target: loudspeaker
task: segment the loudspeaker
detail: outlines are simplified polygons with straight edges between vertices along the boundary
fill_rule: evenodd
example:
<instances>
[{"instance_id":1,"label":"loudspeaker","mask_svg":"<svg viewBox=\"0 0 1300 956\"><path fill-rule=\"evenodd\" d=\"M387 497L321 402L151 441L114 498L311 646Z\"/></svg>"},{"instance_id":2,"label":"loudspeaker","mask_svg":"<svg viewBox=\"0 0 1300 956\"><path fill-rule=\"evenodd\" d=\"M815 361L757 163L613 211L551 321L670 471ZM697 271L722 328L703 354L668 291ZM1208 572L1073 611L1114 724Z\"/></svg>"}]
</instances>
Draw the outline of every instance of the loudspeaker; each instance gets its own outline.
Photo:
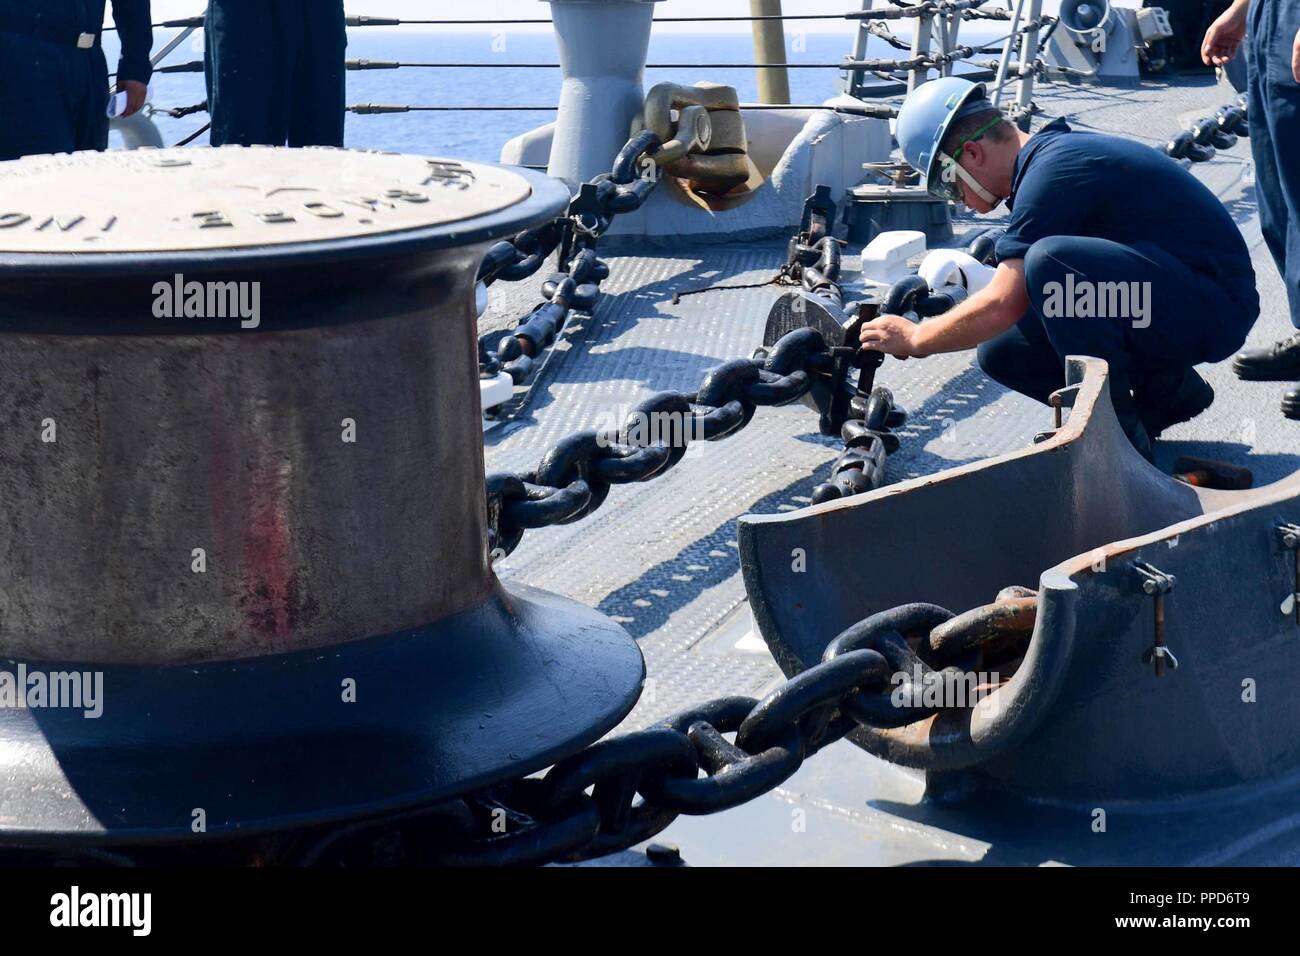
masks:
<instances>
[{"instance_id":1,"label":"loudspeaker","mask_svg":"<svg viewBox=\"0 0 1300 956\"><path fill-rule=\"evenodd\" d=\"M1061 25L1071 32L1078 34L1087 34L1102 30L1109 32L1114 28L1108 0L1062 0L1059 14Z\"/></svg>"}]
</instances>

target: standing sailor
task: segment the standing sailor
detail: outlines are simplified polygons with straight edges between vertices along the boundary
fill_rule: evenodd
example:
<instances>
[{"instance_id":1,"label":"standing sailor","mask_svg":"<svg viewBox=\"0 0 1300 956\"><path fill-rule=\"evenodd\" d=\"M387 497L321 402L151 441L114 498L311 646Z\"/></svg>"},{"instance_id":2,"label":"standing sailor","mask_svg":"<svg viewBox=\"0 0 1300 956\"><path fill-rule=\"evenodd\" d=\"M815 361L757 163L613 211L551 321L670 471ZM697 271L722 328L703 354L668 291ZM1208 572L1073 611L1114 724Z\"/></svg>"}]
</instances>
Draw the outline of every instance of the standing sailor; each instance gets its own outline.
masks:
<instances>
[{"instance_id":1,"label":"standing sailor","mask_svg":"<svg viewBox=\"0 0 1300 956\"><path fill-rule=\"evenodd\" d=\"M1194 371L1195 364L1223 360L1240 348L1259 312L1248 247L1232 218L1213 193L1176 162L1147 145L1112 136L1072 130L1062 119L1052 120L1031 136L1019 131L986 99L984 87L954 76L928 82L909 95L897 117L897 137L905 159L922 174L931 193L986 213L1005 200L1012 214L995 250L1000 263L989 285L949 311L918 324L887 314L862 326L862 346L904 358L978 347L978 362L989 377L1042 403L1064 385L1064 358L1089 354L1109 362L1112 404L1134 447L1150 458L1150 441L1166 428L1200 414L1213 402L1213 389Z\"/></svg>"},{"instance_id":2,"label":"standing sailor","mask_svg":"<svg viewBox=\"0 0 1300 956\"><path fill-rule=\"evenodd\" d=\"M1255 181L1261 231L1285 283L1292 325L1300 330L1300 3L1293 0L1236 0L1206 31L1202 49L1203 62L1218 66L1230 61L1244 40L1248 47L1248 111L1251 149L1255 167ZM1234 369L1242 379L1265 381L1300 381L1300 331L1269 347L1243 351L1234 360ZM1283 398L1283 410L1287 417L1300 419L1300 390L1292 390Z\"/></svg>"},{"instance_id":3,"label":"standing sailor","mask_svg":"<svg viewBox=\"0 0 1300 956\"><path fill-rule=\"evenodd\" d=\"M24 155L106 149L108 144L108 71L101 45L106 0L0 0L0 161L16 159ZM116 80L116 89L128 95L123 117L133 115L144 105L151 71L150 56L152 41L150 0L112 0L113 17L119 36L121 51Z\"/></svg>"},{"instance_id":4,"label":"standing sailor","mask_svg":"<svg viewBox=\"0 0 1300 956\"><path fill-rule=\"evenodd\" d=\"M346 29L343 0L211 0L207 11L205 61L209 109L212 121L210 143L215 146L227 144L284 146L343 146L344 133Z\"/></svg>"}]
</instances>

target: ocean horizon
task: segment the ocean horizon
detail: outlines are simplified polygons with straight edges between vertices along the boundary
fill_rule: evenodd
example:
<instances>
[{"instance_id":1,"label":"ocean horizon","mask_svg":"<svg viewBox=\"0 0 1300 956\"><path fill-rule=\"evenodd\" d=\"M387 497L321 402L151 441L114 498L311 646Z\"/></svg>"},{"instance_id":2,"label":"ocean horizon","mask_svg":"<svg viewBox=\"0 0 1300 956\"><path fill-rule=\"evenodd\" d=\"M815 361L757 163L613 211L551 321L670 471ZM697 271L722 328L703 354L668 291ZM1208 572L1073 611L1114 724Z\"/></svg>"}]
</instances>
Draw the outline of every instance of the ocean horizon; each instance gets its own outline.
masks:
<instances>
[{"instance_id":1,"label":"ocean horizon","mask_svg":"<svg viewBox=\"0 0 1300 956\"><path fill-rule=\"evenodd\" d=\"M478 69L405 68L396 70L349 71L347 103L459 106L537 106L537 112L423 112L346 116L346 146L446 156L479 161L496 161L508 139L552 121L561 86L559 68L533 69L511 64L559 62L555 35L546 29L498 31L375 27L349 30L348 57L402 62L492 64ZM652 35L648 57L650 63L683 65L645 70L645 88L667 81L689 85L703 79L735 86L743 102L758 99L755 68L728 69L695 67L691 64L753 63L754 53L749 32L723 31L709 33L664 31ZM803 104L819 103L836 94L840 70L831 67L851 53L855 29L847 26L842 32L787 31L786 41L792 102ZM206 97L202 73L155 74L151 102L158 108L186 107L203 102ZM179 120L158 114L154 119L166 142L177 143L202 126L208 118L202 112ZM202 59L202 36L198 33L163 61L171 65ZM995 39L997 27L963 31L963 41ZM876 57L902 55L874 37L866 55ZM105 51L112 69L117 59L116 36L105 34ZM156 30L156 44L162 44L171 31ZM193 142L206 144L205 133Z\"/></svg>"}]
</instances>

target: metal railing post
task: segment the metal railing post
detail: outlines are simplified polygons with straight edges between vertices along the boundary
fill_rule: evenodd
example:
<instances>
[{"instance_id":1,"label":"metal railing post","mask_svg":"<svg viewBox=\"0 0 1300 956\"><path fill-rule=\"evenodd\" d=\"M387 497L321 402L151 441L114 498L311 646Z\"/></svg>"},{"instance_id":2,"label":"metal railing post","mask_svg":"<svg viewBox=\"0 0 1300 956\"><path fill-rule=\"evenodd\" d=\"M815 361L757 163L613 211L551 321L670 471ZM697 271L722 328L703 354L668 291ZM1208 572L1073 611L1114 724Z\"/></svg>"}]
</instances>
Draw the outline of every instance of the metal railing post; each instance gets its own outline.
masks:
<instances>
[{"instance_id":1,"label":"metal railing post","mask_svg":"<svg viewBox=\"0 0 1300 956\"><path fill-rule=\"evenodd\" d=\"M962 20L960 10L946 15L941 14L941 21L943 25L941 29L942 53L946 55L952 53L958 45L958 37ZM944 63L940 70L940 75L945 77L953 75L956 62L951 60Z\"/></svg>"},{"instance_id":2,"label":"metal railing post","mask_svg":"<svg viewBox=\"0 0 1300 956\"><path fill-rule=\"evenodd\" d=\"M932 27L934 20L934 13L924 13L917 18L912 41L911 58L924 57L930 52L930 46ZM911 93L920 85L924 83L928 76L928 68L924 66L913 68L909 73L907 92Z\"/></svg>"},{"instance_id":3,"label":"metal railing post","mask_svg":"<svg viewBox=\"0 0 1300 956\"><path fill-rule=\"evenodd\" d=\"M752 23L753 44L756 64L780 64L780 66L758 66L756 71L759 103L768 104L786 104L791 102L790 95L786 56L783 21L754 19ZM750 0L751 15L755 17L782 16L781 0Z\"/></svg>"},{"instance_id":4,"label":"metal railing post","mask_svg":"<svg viewBox=\"0 0 1300 956\"><path fill-rule=\"evenodd\" d=\"M1013 10L1010 25L1011 36L1006 40L1000 59L991 99L992 104L995 108L999 106L1006 83L1011 51L1015 42L1015 35L1019 28L1025 0L1016 0Z\"/></svg>"},{"instance_id":5,"label":"metal railing post","mask_svg":"<svg viewBox=\"0 0 1300 956\"><path fill-rule=\"evenodd\" d=\"M1036 58L1042 11L1042 0L1028 0L1029 4L1027 23L1034 25L1022 35L1019 55L1020 65L1020 76L1017 92L1017 126L1023 131L1027 132L1030 126L1034 73L1034 63Z\"/></svg>"}]
</instances>

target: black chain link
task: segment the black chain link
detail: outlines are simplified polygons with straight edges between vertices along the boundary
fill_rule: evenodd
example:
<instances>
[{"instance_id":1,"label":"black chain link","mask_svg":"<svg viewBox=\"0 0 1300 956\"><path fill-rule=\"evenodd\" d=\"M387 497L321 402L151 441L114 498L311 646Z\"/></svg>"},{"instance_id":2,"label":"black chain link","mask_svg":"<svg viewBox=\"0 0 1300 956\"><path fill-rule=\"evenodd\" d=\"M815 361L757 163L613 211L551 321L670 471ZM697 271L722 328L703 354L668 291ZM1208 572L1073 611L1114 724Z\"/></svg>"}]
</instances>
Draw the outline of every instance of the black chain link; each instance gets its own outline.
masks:
<instances>
[{"instance_id":1,"label":"black chain link","mask_svg":"<svg viewBox=\"0 0 1300 956\"><path fill-rule=\"evenodd\" d=\"M805 291L828 302L837 310L843 310L843 294L840 286L842 262L842 242L832 235L837 209L829 187L818 184L813 195L806 200L798 234L790 240L786 266L781 271L780 279L800 284Z\"/></svg>"},{"instance_id":2,"label":"black chain link","mask_svg":"<svg viewBox=\"0 0 1300 956\"><path fill-rule=\"evenodd\" d=\"M653 837L681 814L705 815L736 807L776 788L793 775L807 758L859 727L898 728L932 717L945 708L921 704L922 694L914 679L962 675L980 662L981 647L996 648L999 659L1014 660L1026 650L1033 620L1016 634L971 630L972 637L936 646L929 632L956 620L951 610L920 602L892 608L857 622L829 643L820 662L793 677L761 700L739 696L718 698L681 711L648 728L607 739L557 763L541 778L532 777L470 796L467 801L478 808L479 826L461 832L436 853L438 863L483 865L535 865L551 862L577 862L624 850Z\"/></svg>"},{"instance_id":3,"label":"black chain link","mask_svg":"<svg viewBox=\"0 0 1300 956\"><path fill-rule=\"evenodd\" d=\"M831 351L818 330L806 328L789 332L761 359L744 358L727 361L707 371L696 392L666 391L635 405L622 427L605 431L585 430L564 438L542 458L536 469L526 473L492 472L486 480L490 550L496 559L512 553L527 529L577 521L601 507L612 485L646 481L665 473L680 461L692 440L717 441L745 428L759 406L785 405L809 393L812 375L830 370Z\"/></svg>"},{"instance_id":4,"label":"black chain link","mask_svg":"<svg viewBox=\"0 0 1300 956\"><path fill-rule=\"evenodd\" d=\"M1162 147L1162 151L1174 159L1187 159L1194 163L1207 161L1215 156L1217 150L1230 148L1236 144L1239 137L1249 136L1249 127L1246 102L1243 95L1234 103L1221 106L1214 116L1202 118L1191 125L1189 129L1180 132Z\"/></svg>"},{"instance_id":5,"label":"black chain link","mask_svg":"<svg viewBox=\"0 0 1300 956\"><path fill-rule=\"evenodd\" d=\"M492 245L480 265L476 280L489 286L496 281L518 281L532 276L559 249L558 269L542 285L543 302L520 320L510 334L493 333L478 340L480 377L491 377L505 371L516 385L526 381L534 370L536 358L553 343L573 311L592 312L599 296L599 285L609 274L608 265L597 257L596 246L616 215L640 209L659 181L659 174L652 158L663 145L653 131L635 133L615 158L611 170L582 185L564 216ZM501 336L494 346L487 343L492 335Z\"/></svg>"},{"instance_id":6,"label":"black chain link","mask_svg":"<svg viewBox=\"0 0 1300 956\"><path fill-rule=\"evenodd\" d=\"M757 350L751 358L730 360L708 371L696 393L662 392L635 406L622 427L602 432L587 430L565 437L528 473L490 473L486 480L489 547L495 561L514 552L526 530L577 521L603 505L612 485L646 481L665 473L682 459L689 441L723 439L746 426L759 406L784 405L808 396L818 375L831 379L830 393L837 394L850 366L859 369L858 393L841 412L821 409L823 433L840 435L846 448L831 468L831 479L813 489L814 503L872 491L883 482L885 459L900 447L899 437L891 431L906 419L887 388L874 387L874 373L884 359L880 352L860 352L853 344L828 343L818 330L806 326L786 333L770 347ZM790 241L786 263L772 282L799 285L807 295L820 299L833 314L844 315L844 300L841 284L841 242L832 235L837 209L828 187L820 186L806 201L798 233ZM892 286L884 298L882 312L931 316L950 309L961 298L960 291L932 292L923 278L911 275ZM971 252L986 261L992 254L991 243ZM634 156L639 148L635 138L623 152ZM668 427L647 427L647 423L666 422Z\"/></svg>"}]
</instances>

